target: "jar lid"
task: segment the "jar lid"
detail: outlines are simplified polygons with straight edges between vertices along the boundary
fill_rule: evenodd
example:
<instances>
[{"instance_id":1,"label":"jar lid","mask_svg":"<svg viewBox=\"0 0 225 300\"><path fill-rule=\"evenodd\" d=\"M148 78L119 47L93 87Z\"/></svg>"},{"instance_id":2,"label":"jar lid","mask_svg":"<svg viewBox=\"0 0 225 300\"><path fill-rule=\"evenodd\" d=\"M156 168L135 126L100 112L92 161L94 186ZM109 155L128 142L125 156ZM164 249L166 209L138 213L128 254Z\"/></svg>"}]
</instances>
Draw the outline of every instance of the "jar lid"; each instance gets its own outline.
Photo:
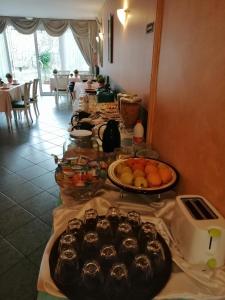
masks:
<instances>
[{"instance_id":1,"label":"jar lid","mask_svg":"<svg viewBox=\"0 0 225 300\"><path fill-rule=\"evenodd\" d=\"M74 130L70 132L70 136L77 138L83 138L88 137L92 135L92 131L88 130L75 130L77 129Z\"/></svg>"}]
</instances>

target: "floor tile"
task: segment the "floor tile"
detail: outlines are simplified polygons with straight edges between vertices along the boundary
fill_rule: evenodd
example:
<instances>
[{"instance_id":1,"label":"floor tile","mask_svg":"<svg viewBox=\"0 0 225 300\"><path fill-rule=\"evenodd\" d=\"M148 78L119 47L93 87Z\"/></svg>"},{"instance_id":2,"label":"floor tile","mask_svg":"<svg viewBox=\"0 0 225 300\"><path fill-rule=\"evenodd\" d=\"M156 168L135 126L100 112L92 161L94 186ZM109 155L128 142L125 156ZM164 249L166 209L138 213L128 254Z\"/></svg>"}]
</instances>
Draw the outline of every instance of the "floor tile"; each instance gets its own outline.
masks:
<instances>
[{"instance_id":1,"label":"floor tile","mask_svg":"<svg viewBox=\"0 0 225 300\"><path fill-rule=\"evenodd\" d=\"M44 161L38 164L38 166L42 167L43 168L49 170L47 171L52 171L56 169L57 166L55 162L54 163L54 159L52 156L51 159Z\"/></svg>"},{"instance_id":2,"label":"floor tile","mask_svg":"<svg viewBox=\"0 0 225 300\"><path fill-rule=\"evenodd\" d=\"M39 177L39 176L44 174L47 173L47 170L36 165L32 165L32 166L22 170L17 171L16 174L21 175L23 177L28 180L32 180L34 178Z\"/></svg>"},{"instance_id":3,"label":"floor tile","mask_svg":"<svg viewBox=\"0 0 225 300\"><path fill-rule=\"evenodd\" d=\"M48 173L43 175L39 177L32 179L31 182L36 185L42 188L43 189L48 189L56 185L55 178L54 179L54 174L50 172Z\"/></svg>"},{"instance_id":4,"label":"floor tile","mask_svg":"<svg viewBox=\"0 0 225 300\"><path fill-rule=\"evenodd\" d=\"M58 186L56 185L52 187L47 190L47 192L48 192L53 195L57 198L59 198L59 195L60 191Z\"/></svg>"},{"instance_id":5,"label":"floor tile","mask_svg":"<svg viewBox=\"0 0 225 300\"><path fill-rule=\"evenodd\" d=\"M56 144L54 145L62 146L65 141L65 138L63 137L58 137L55 139L51 140L51 143Z\"/></svg>"},{"instance_id":6,"label":"floor tile","mask_svg":"<svg viewBox=\"0 0 225 300\"><path fill-rule=\"evenodd\" d=\"M49 210L43 214L39 216L40 219L49 226L51 227L53 223L53 210L51 209Z\"/></svg>"},{"instance_id":7,"label":"floor tile","mask_svg":"<svg viewBox=\"0 0 225 300\"><path fill-rule=\"evenodd\" d=\"M13 189L13 188L18 186L18 184L21 184L25 182L26 180L26 179L14 173L13 173L1 178L0 185L0 191L3 192L9 189Z\"/></svg>"},{"instance_id":8,"label":"floor tile","mask_svg":"<svg viewBox=\"0 0 225 300\"><path fill-rule=\"evenodd\" d=\"M9 190L4 191L4 194L15 201L15 202L20 203L26 200L27 199L32 197L42 192L43 190L39 187L27 181L27 182L20 184L16 186L12 189L7 189Z\"/></svg>"},{"instance_id":9,"label":"floor tile","mask_svg":"<svg viewBox=\"0 0 225 300\"><path fill-rule=\"evenodd\" d=\"M40 150L38 154L38 152L36 153L34 153L31 155L26 156L26 159L36 164L37 164L45 160L49 159L49 155L46 153L40 152Z\"/></svg>"},{"instance_id":10,"label":"floor tile","mask_svg":"<svg viewBox=\"0 0 225 300\"><path fill-rule=\"evenodd\" d=\"M30 222L16 230L12 233L6 236L7 240L17 249L25 255L28 255L33 252L42 244L47 243L51 233L51 228L43 222L37 219L36 219L31 222Z\"/></svg>"},{"instance_id":11,"label":"floor tile","mask_svg":"<svg viewBox=\"0 0 225 300\"><path fill-rule=\"evenodd\" d=\"M9 300L16 300L33 299L36 294L36 285L38 274L38 268L27 259L23 258L16 265L1 276L0 277L0 299Z\"/></svg>"},{"instance_id":12,"label":"floor tile","mask_svg":"<svg viewBox=\"0 0 225 300\"><path fill-rule=\"evenodd\" d=\"M0 214L1 214L7 209L15 205L16 205L16 203L5 195L0 192Z\"/></svg>"},{"instance_id":13,"label":"floor tile","mask_svg":"<svg viewBox=\"0 0 225 300\"><path fill-rule=\"evenodd\" d=\"M33 145L34 148L40 151L44 151L48 149L54 148L55 146L55 144L50 142L44 141L43 142Z\"/></svg>"},{"instance_id":14,"label":"floor tile","mask_svg":"<svg viewBox=\"0 0 225 300\"><path fill-rule=\"evenodd\" d=\"M1 178L6 175L11 174L13 173L6 167L0 166L0 176Z\"/></svg>"},{"instance_id":15,"label":"floor tile","mask_svg":"<svg viewBox=\"0 0 225 300\"><path fill-rule=\"evenodd\" d=\"M60 156L62 156L63 152L63 147L55 146L55 147L48 149L44 150L45 152L46 153L50 155L53 154Z\"/></svg>"},{"instance_id":16,"label":"floor tile","mask_svg":"<svg viewBox=\"0 0 225 300\"><path fill-rule=\"evenodd\" d=\"M33 164L33 163L21 157L19 157L14 161L10 161L10 160L3 163L3 166L7 167L9 170L14 172L17 171L27 168L34 165Z\"/></svg>"},{"instance_id":17,"label":"floor tile","mask_svg":"<svg viewBox=\"0 0 225 300\"><path fill-rule=\"evenodd\" d=\"M30 198L23 202L21 204L22 207L34 215L39 217L40 216L44 214L47 211L51 209L52 210L56 207L58 203L58 199L52 195L46 192L43 192L39 194L31 198Z\"/></svg>"},{"instance_id":18,"label":"floor tile","mask_svg":"<svg viewBox=\"0 0 225 300\"><path fill-rule=\"evenodd\" d=\"M12 206L12 207L4 211L4 213L0 215L0 234L5 237L6 235L11 233L27 223L33 220L34 220L35 217L31 214L25 210L21 207L17 206Z\"/></svg>"},{"instance_id":19,"label":"floor tile","mask_svg":"<svg viewBox=\"0 0 225 300\"><path fill-rule=\"evenodd\" d=\"M0 238L0 267L1 265L0 272L0 276L1 278L1 274L5 273L5 272L18 262L18 261L24 257L21 253L16 250L16 248L11 245L8 241L3 238Z\"/></svg>"},{"instance_id":20,"label":"floor tile","mask_svg":"<svg viewBox=\"0 0 225 300\"><path fill-rule=\"evenodd\" d=\"M53 139L57 138L57 135L50 133L45 133L41 135L41 138L46 141L51 141Z\"/></svg>"}]
</instances>

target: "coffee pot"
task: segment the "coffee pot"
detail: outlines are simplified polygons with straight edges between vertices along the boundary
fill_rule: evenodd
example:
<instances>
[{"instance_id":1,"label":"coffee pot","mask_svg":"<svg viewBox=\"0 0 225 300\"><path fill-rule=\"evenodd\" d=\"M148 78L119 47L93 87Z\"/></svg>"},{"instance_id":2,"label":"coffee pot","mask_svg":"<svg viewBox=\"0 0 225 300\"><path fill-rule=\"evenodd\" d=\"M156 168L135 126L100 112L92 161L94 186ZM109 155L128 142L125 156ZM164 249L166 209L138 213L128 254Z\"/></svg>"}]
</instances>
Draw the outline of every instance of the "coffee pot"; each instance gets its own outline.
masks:
<instances>
[{"instance_id":1,"label":"coffee pot","mask_svg":"<svg viewBox=\"0 0 225 300\"><path fill-rule=\"evenodd\" d=\"M119 122L115 120L110 120L106 123L108 124L103 124L99 127L98 132L98 136L102 142L102 147L104 152L113 152L115 148L119 148L121 144L121 140L119 128L118 129ZM106 126L102 136L100 134L100 129L104 126Z\"/></svg>"}]
</instances>

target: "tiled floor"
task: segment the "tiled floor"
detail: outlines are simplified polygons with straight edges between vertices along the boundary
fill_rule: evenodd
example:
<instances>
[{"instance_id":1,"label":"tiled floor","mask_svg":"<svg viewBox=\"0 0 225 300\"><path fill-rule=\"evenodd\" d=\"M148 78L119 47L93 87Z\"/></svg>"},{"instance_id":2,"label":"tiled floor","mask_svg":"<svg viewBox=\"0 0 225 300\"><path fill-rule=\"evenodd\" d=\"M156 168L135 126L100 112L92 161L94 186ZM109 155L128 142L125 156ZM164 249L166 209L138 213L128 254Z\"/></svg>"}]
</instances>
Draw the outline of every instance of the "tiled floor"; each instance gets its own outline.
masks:
<instances>
[{"instance_id":1,"label":"tiled floor","mask_svg":"<svg viewBox=\"0 0 225 300\"><path fill-rule=\"evenodd\" d=\"M16 127L13 121L14 132L8 131L4 114L0 113L0 299L5 300L31 300L36 299L36 285L42 254L47 241L50 235L52 222L52 210L57 206L58 196L58 189L54 179L54 172L55 166L54 161L50 154L53 153L58 155L62 155L62 145L66 135L66 131L72 112L71 104L64 99L60 99L56 106L54 97L44 97L39 99L39 105L40 115L37 120L32 109L34 122L31 128L28 128L25 121Z\"/></svg>"}]
</instances>

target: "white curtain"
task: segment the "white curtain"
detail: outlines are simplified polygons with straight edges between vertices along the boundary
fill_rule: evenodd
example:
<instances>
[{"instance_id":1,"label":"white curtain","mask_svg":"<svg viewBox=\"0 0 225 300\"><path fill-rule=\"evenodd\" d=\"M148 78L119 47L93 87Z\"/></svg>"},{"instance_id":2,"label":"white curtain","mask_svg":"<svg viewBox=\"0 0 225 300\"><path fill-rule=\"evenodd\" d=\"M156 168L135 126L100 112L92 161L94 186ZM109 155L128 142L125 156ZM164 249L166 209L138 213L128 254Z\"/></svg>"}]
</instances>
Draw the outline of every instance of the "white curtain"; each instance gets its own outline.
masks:
<instances>
[{"instance_id":1,"label":"white curtain","mask_svg":"<svg viewBox=\"0 0 225 300\"><path fill-rule=\"evenodd\" d=\"M97 33L97 22L94 20L70 20L48 19L41 19L37 18L29 19L21 17L0 17L0 33L2 33L8 24L12 25L19 32L23 34L30 34L36 31L39 25L43 26L48 34L52 36L59 36L63 34L67 29L69 25L73 33L74 37L83 56L86 62L89 66L92 73L94 73L94 57L97 51L96 39Z\"/></svg>"},{"instance_id":2,"label":"white curtain","mask_svg":"<svg viewBox=\"0 0 225 300\"><path fill-rule=\"evenodd\" d=\"M91 73L94 73L94 56L97 50L96 47L97 26L97 25L96 21L71 21L70 24L71 29L73 33L75 39L86 62L90 67L91 71Z\"/></svg>"}]
</instances>

